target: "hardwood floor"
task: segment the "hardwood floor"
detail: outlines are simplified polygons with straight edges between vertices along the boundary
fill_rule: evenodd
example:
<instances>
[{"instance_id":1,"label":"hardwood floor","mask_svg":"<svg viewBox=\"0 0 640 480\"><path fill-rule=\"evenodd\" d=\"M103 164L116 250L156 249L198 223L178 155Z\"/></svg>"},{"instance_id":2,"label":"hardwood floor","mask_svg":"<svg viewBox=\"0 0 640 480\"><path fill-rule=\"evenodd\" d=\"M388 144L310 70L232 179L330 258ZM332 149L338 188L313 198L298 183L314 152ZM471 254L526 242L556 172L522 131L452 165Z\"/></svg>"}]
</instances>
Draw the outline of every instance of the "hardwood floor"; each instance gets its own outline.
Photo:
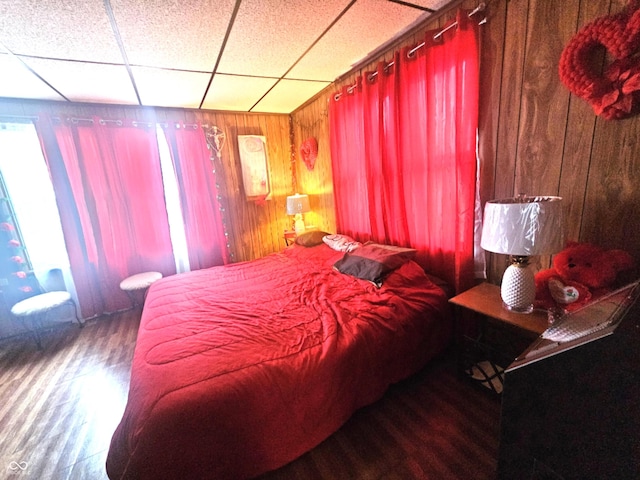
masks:
<instances>
[{"instance_id":1,"label":"hardwood floor","mask_svg":"<svg viewBox=\"0 0 640 480\"><path fill-rule=\"evenodd\" d=\"M129 372L139 321L139 311L131 311L88 322L82 330L72 325L58 327L43 336L43 350L38 350L30 336L0 341L0 477L10 479L65 480L69 479L106 480L104 465L111 436L124 410L128 388ZM452 360L446 356L433 362L413 377L392 387L382 400L359 411L335 434L313 450L285 467L262 476L261 480L296 479L471 479L478 480L494 478L498 445L500 403L497 398L460 378L454 372Z\"/></svg>"},{"instance_id":2,"label":"hardwood floor","mask_svg":"<svg viewBox=\"0 0 640 480\"><path fill-rule=\"evenodd\" d=\"M43 350L38 350L32 338L28 336L3 341L0 345L0 466L3 478L25 478L42 480L85 479L106 479L104 463L111 436L123 412L128 390L129 372L139 319L139 312L130 312L90 321L81 329L71 324L59 326L43 335Z\"/></svg>"}]
</instances>

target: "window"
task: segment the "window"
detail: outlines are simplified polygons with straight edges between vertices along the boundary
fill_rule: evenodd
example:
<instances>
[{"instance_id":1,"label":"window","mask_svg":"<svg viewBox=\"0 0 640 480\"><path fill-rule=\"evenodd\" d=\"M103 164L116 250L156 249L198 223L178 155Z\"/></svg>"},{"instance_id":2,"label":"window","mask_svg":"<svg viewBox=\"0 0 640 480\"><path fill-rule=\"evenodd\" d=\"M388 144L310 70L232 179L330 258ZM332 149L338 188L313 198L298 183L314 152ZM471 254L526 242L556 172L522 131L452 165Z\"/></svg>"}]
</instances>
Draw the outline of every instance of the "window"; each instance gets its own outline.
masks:
<instances>
[{"instance_id":1,"label":"window","mask_svg":"<svg viewBox=\"0 0 640 480\"><path fill-rule=\"evenodd\" d=\"M16 241L23 243L24 251L25 270L32 269L39 282L44 282L50 269L61 268L67 288L73 292L73 283L54 192L35 128L32 124L0 123L0 172L3 178L9 200L15 214Z\"/></svg>"}]
</instances>

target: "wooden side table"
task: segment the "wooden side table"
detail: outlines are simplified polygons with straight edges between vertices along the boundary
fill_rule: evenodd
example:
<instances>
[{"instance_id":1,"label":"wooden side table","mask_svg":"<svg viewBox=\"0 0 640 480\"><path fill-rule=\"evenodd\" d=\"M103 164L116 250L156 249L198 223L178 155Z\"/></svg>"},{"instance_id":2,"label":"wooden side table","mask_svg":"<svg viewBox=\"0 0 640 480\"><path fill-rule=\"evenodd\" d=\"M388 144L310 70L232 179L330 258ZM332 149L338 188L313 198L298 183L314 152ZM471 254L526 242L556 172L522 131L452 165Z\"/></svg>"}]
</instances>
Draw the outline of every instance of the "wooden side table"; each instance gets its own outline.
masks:
<instances>
[{"instance_id":1,"label":"wooden side table","mask_svg":"<svg viewBox=\"0 0 640 480\"><path fill-rule=\"evenodd\" d=\"M500 292L500 287L489 283L482 283L450 299L451 303L458 306L492 318L501 322L506 323L531 333L538 335L545 331L548 327L548 321L547 316L544 312L535 311L529 314L524 314L512 312L503 307Z\"/></svg>"},{"instance_id":2,"label":"wooden side table","mask_svg":"<svg viewBox=\"0 0 640 480\"><path fill-rule=\"evenodd\" d=\"M456 347L459 370L479 381L484 385L500 393L501 389L501 382L489 382L484 372L488 367L502 380L501 371L505 368L538 336L548 328L548 320L545 312L535 311L529 314L523 314L512 312L504 308L500 294L500 287L489 283L482 283L450 299L451 303L457 307L454 318L455 323ZM477 327L472 333L466 332L463 323L463 317L469 318L469 312ZM496 327L490 332L490 326ZM478 369L478 362L482 363Z\"/></svg>"},{"instance_id":3,"label":"wooden side table","mask_svg":"<svg viewBox=\"0 0 640 480\"><path fill-rule=\"evenodd\" d=\"M284 233L284 238L286 245L287 246L288 246L295 241L296 235L295 231L293 230L285 230Z\"/></svg>"}]
</instances>

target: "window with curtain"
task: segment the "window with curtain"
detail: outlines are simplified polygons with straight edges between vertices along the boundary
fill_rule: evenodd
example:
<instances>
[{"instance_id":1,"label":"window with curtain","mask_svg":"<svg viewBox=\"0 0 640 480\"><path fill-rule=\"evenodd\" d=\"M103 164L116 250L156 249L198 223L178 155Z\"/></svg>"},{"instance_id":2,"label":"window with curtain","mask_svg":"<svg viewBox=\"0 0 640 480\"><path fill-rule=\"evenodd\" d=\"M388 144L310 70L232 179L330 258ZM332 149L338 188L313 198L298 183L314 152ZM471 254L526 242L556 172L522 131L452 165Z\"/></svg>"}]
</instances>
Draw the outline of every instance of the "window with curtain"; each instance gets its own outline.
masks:
<instances>
[{"instance_id":1,"label":"window with curtain","mask_svg":"<svg viewBox=\"0 0 640 480\"><path fill-rule=\"evenodd\" d=\"M8 312L11 306L19 301L41 292L40 285L48 285L49 270L59 269L69 292L75 297L75 290L55 200L55 196L34 126L28 123L0 123L0 290L4 307L0 311L0 336L8 336L22 331L11 319Z\"/></svg>"},{"instance_id":2,"label":"window with curtain","mask_svg":"<svg viewBox=\"0 0 640 480\"><path fill-rule=\"evenodd\" d=\"M369 240L418 248L418 261L431 272L447 280L460 292L472 285L474 274L474 230L476 191L476 135L478 120L478 60L477 25L461 10L457 16L457 27L449 30L437 40L432 39L435 32L426 32L424 45L412 53L407 49L397 52L391 65L380 64L375 72L365 72L354 85L345 88L330 101L330 133L337 229L362 241Z\"/></svg>"},{"instance_id":3,"label":"window with curtain","mask_svg":"<svg viewBox=\"0 0 640 480\"><path fill-rule=\"evenodd\" d=\"M217 194L212 172L204 135L201 128L184 137L178 133L179 145L174 148L170 136L156 130L156 125L123 120L81 119L53 119L41 114L36 122L37 136L33 145L37 146L39 138L42 164L56 197L52 202L60 214L61 234L76 288L82 316L86 318L130 307L129 297L119 289L120 281L130 275L145 271L160 271L163 275L221 264L226 260L226 241L217 242L225 237L219 216ZM203 174L207 183L189 182L187 176ZM204 234L197 224L207 224ZM208 203L209 208L200 207L199 203Z\"/></svg>"}]
</instances>

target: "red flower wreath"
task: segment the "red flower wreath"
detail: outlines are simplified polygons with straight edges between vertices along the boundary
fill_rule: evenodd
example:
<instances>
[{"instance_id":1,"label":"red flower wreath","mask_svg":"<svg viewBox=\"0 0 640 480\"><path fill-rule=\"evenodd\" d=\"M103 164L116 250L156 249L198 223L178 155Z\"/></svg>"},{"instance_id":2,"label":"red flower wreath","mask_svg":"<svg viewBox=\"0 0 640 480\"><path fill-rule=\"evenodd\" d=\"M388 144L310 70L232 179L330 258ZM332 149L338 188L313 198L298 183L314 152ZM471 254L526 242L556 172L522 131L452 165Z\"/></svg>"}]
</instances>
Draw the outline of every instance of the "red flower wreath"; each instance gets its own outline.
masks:
<instances>
[{"instance_id":1,"label":"red flower wreath","mask_svg":"<svg viewBox=\"0 0 640 480\"><path fill-rule=\"evenodd\" d=\"M605 72L605 76L611 83L611 89L605 92L602 96L596 95L592 103L594 110L597 115L603 115L606 119L619 118L624 118L636 113L640 107L640 65L634 65L634 63L626 59L617 61L610 65Z\"/></svg>"},{"instance_id":2,"label":"red flower wreath","mask_svg":"<svg viewBox=\"0 0 640 480\"><path fill-rule=\"evenodd\" d=\"M570 91L589 102L597 115L601 115L607 119L623 119L640 112L640 58L637 54L640 50L640 0L631 0L624 11L615 15L600 17L578 31L562 52L559 67L560 78ZM605 69L604 75L599 75L594 71L592 53L602 46L615 60Z\"/></svg>"}]
</instances>

